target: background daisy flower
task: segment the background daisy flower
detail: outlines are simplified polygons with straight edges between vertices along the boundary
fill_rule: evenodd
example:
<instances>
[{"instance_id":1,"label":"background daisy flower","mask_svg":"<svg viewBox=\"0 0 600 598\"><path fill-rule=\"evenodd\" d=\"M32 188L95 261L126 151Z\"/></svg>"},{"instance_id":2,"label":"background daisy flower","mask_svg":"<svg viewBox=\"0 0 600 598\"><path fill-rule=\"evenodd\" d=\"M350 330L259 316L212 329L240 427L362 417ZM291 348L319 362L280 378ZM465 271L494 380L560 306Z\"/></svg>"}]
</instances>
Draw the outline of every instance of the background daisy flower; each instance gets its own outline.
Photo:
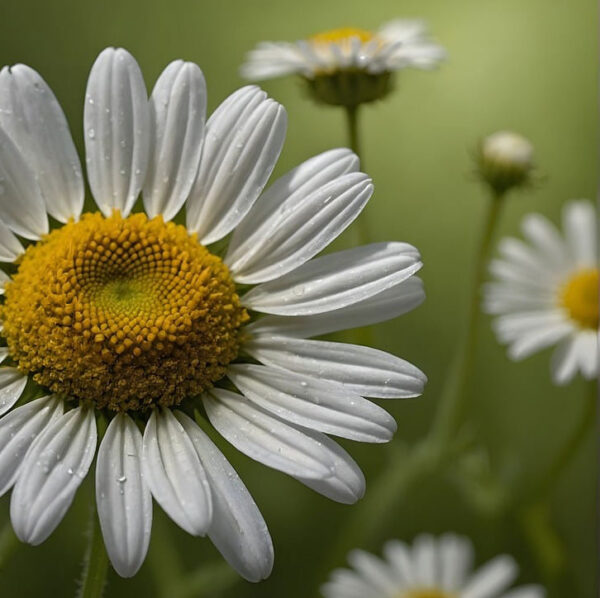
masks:
<instances>
[{"instance_id":1,"label":"background daisy flower","mask_svg":"<svg viewBox=\"0 0 600 598\"><path fill-rule=\"evenodd\" d=\"M419 20L407 20L397 19L384 24L376 32L350 27L331 30L316 34L306 39L293 42L262 42L249 52L241 69L242 76L251 80L259 80L295 74L311 79L320 75L346 70L356 70L371 74L397 71L408 67L426 69L434 68L445 58L446 52L442 47L430 40L425 23Z\"/></svg>"},{"instance_id":2,"label":"background daisy flower","mask_svg":"<svg viewBox=\"0 0 600 598\"><path fill-rule=\"evenodd\" d=\"M411 546L395 539L385 544L383 560L360 549L349 553L348 559L353 569L339 569L332 572L330 580L320 588L325 598L543 598L546 594L540 586L524 586L511 590L507 590L517 576L518 568L514 560L506 555L498 556L477 570L473 572L473 546L467 538L449 534L436 538L427 534L417 537Z\"/></svg>"},{"instance_id":3,"label":"background daisy flower","mask_svg":"<svg viewBox=\"0 0 600 598\"><path fill-rule=\"evenodd\" d=\"M595 207L588 200L568 201L563 210L563 236L548 219L539 214L530 214L523 219L522 227L527 243L510 237L502 240L499 245L500 258L492 261L489 269L495 280L486 285L484 305L486 311L497 316L492 325L501 343L508 344L508 354L511 359L519 360L547 347L557 345L551 360L552 379L558 384L568 383L578 371L587 379L596 378L598 373L599 277L596 237L598 221Z\"/></svg>"},{"instance_id":4,"label":"background daisy flower","mask_svg":"<svg viewBox=\"0 0 600 598\"><path fill-rule=\"evenodd\" d=\"M205 123L206 90L202 71L194 64L176 60L161 73L148 100L141 72L134 58L123 49L108 48L99 55L90 73L85 97L84 128L88 182L99 212L82 214L84 194L83 174L63 112L48 86L36 72L21 64L0 72L0 257L13 265L3 279L4 299L1 308L4 365L0 370L0 415L0 470L0 493L13 488L9 515L19 539L35 545L44 541L60 523L95 458L98 436L97 418L110 421L98 449L95 478L97 510L108 556L121 576L135 575L146 555L151 531L153 497L176 524L194 536L207 536L243 577L254 582L270 575L274 550L264 519L237 474L198 424L204 412L216 430L247 456L284 472L335 501L352 504L364 493L364 476L350 455L326 434L367 442L388 442L397 428L393 417L365 396L385 399L418 396L427 380L420 370L397 357L366 347L307 339L333 331L383 321L412 309L425 299L421 281L413 275L423 266L417 249L405 243L380 243L315 257L359 215L372 193L373 185L350 150L335 149L311 158L264 189L282 149L286 128L285 110L255 86L241 88L226 99ZM28 381L41 397L15 407ZM223 256L205 247L231 236ZM185 204L185 227L172 221ZM144 212L132 212L141 191ZM63 225L51 232L48 215Z\"/></svg>"},{"instance_id":5,"label":"background daisy flower","mask_svg":"<svg viewBox=\"0 0 600 598\"><path fill-rule=\"evenodd\" d=\"M350 108L380 99L387 95L393 88L392 73L410 67L431 70L446 57L445 49L430 40L424 22L417 20L397 20L384 24L377 32L349 27L326 31L295 42L262 42L249 52L240 70L242 77L251 80L261 80L293 74L301 76L306 82L313 98L322 103Z\"/></svg>"}]
</instances>

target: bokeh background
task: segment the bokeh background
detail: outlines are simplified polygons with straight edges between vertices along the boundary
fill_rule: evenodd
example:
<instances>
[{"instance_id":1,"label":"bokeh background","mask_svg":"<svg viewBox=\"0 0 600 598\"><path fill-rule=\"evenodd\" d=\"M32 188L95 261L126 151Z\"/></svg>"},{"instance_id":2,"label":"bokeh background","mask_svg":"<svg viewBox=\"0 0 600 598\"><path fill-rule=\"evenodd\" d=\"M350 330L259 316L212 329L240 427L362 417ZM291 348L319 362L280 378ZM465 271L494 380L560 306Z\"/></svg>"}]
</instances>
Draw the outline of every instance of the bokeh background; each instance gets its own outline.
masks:
<instances>
[{"instance_id":1,"label":"bokeh background","mask_svg":"<svg viewBox=\"0 0 600 598\"><path fill-rule=\"evenodd\" d=\"M162 68L174 57L194 61L201 65L208 83L210 111L242 82L236 72L245 52L261 39L296 39L337 26L372 28L394 17L421 17L427 20L434 38L448 49L450 59L436 72L405 71L399 75L395 94L363 110L364 168L375 180L376 192L366 212L373 240L403 240L414 244L423 252L427 302L413 313L375 328L375 345L412 361L427 373L430 381L423 398L385 403L400 424L393 446L351 445L351 450L372 484L386 465L402 458L398 443L413 443L427 431L464 320L470 272L483 211L485 190L474 179L471 154L480 136L508 127L527 135L535 145L539 177L534 188L510 196L500 226L500 234L516 234L521 216L537 210L557 221L563 203L570 198L596 196L598 154L597 81L597 3L593 0L312 0L221 0L217 2L180 0L77 0L3 0L0 21L0 63L28 63L43 75L63 105L80 151L83 147L82 120L84 90L89 69L98 52L107 45L124 46L138 58L150 90ZM213 574L232 581L221 594L207 589L195 596L312 598L332 566L344 564L344 551L358 545L377 553L384 540L394 537L410 540L419 532L457 531L473 538L478 563L500 552L512 553L521 564L520 582L543 582L543 574L521 528L513 518L480 513L450 475L430 479L387 512L369 506L369 486L360 512L385 531L339 543L355 508L334 504L293 480L249 460L219 440L219 444L241 474L266 519L275 542L276 562L271 579L259 585L233 581L209 541L190 537L168 522L157 506L150 556L136 578L124 581L111 572L106 596L161 596L161 579L180 566L187 572L208 565ZM550 384L547 351L518 364L510 362L494 339L486 317L481 328L469 421L486 445L489 462L519 487L543 472L574 425L583 406L584 386L579 380L564 389ZM567 597L596 597L596 434L590 434L558 485L550 504L550 519L567 549ZM80 571L88 524L92 480L87 480L58 531L39 548L21 546L0 574L1 597L73 596ZM286 106L290 118L287 140L275 174L279 174L317 152L346 143L343 114L336 109L316 106L308 99L298 81L288 78L263 84L271 95ZM7 520L9 497L0 498L0 522ZM354 241L347 234L337 245L346 247Z\"/></svg>"}]
</instances>

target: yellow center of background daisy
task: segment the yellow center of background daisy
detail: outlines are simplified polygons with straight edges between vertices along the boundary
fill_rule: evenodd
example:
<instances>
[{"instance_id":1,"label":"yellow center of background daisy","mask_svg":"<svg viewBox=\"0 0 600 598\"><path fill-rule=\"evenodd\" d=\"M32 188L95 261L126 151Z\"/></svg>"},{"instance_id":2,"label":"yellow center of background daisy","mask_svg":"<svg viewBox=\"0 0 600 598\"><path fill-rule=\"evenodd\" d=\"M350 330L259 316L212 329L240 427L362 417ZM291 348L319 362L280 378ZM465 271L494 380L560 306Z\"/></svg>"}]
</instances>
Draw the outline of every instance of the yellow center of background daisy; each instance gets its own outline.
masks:
<instances>
[{"instance_id":1,"label":"yellow center of background daisy","mask_svg":"<svg viewBox=\"0 0 600 598\"><path fill-rule=\"evenodd\" d=\"M38 243L29 247L20 261L12 282L6 285L5 302L0 311L10 355L22 371L32 374L37 383L53 391L112 410L138 410L154 405L172 406L181 402L185 397L198 394L224 375L227 366L237 355L240 342L240 327L249 318L241 304L226 266L180 226L158 217L150 220L142 213L124 219L118 214L106 218L99 214L87 214L77 223L72 222L50 233Z\"/></svg>"},{"instance_id":2,"label":"yellow center of background daisy","mask_svg":"<svg viewBox=\"0 0 600 598\"><path fill-rule=\"evenodd\" d=\"M564 308L568 311L571 318L583 328L597 329L599 325L599 273L598 269L586 269L578 272L568 280L562 291L561 298L561 302Z\"/></svg>"},{"instance_id":3,"label":"yellow center of background daisy","mask_svg":"<svg viewBox=\"0 0 600 598\"><path fill-rule=\"evenodd\" d=\"M346 42L350 41L353 38L357 38L364 43L368 42L374 38L374 34L369 31L357 28L345 27L326 31L312 36L308 39L313 43L320 44L326 44Z\"/></svg>"}]
</instances>

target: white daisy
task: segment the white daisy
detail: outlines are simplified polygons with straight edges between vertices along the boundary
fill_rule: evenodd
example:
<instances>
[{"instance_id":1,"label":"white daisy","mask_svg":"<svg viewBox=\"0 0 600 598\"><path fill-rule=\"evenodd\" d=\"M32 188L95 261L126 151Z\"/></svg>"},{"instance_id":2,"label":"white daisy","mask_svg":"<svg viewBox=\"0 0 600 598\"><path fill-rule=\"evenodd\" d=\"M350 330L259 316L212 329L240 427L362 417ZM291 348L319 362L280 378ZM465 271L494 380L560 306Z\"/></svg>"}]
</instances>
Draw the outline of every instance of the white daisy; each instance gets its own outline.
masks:
<instances>
[{"instance_id":1,"label":"white daisy","mask_svg":"<svg viewBox=\"0 0 600 598\"><path fill-rule=\"evenodd\" d=\"M396 20L385 24L377 32L354 28L341 28L317 34L307 39L294 42L262 42L247 54L246 59L240 70L241 75L250 80L261 80L293 74L299 75L305 79L313 96L319 101L334 105L353 106L383 98L393 88L392 73L406 68L433 69L447 56L445 50L430 40L425 24L419 20Z\"/></svg>"},{"instance_id":2,"label":"white daisy","mask_svg":"<svg viewBox=\"0 0 600 598\"><path fill-rule=\"evenodd\" d=\"M361 550L351 552L348 559L354 570L340 569L333 572L330 580L321 589L324 598L543 598L546 594L540 586L524 586L506 591L517 576L518 569L514 560L507 555L498 556L476 571L472 572L473 552L472 544L468 539L451 534L447 534L437 538L427 535L418 536L411 547L397 540L389 541L384 547L384 560Z\"/></svg>"},{"instance_id":3,"label":"white daisy","mask_svg":"<svg viewBox=\"0 0 600 598\"><path fill-rule=\"evenodd\" d=\"M138 64L126 50L106 48L91 70L85 100L84 125L88 182L100 212L82 214L84 191L82 169L61 108L43 79L29 67L18 65L0 72L0 259L15 264L1 282L5 295L0 311L6 345L0 355L7 363L0 372L0 495L13 487L10 512L14 531L23 542L42 543L60 523L97 452L97 414L110 420L96 457L96 494L98 514L109 557L119 575L132 576L141 566L149 545L153 497L176 523L191 534L209 537L234 568L248 580L257 581L270 575L274 551L267 527L252 498L227 461L194 420L205 417L239 450L339 502L352 503L364 494L364 478L354 460L326 434L368 442L388 442L397 427L391 415L362 396L385 398L418 396L426 377L415 367L397 357L366 347L306 339L333 331L387 320L416 307L424 298L421 281L413 275L422 267L418 250L404 243L380 243L314 258L360 214L372 192L371 180L359 170L357 157L346 149L334 149L308 160L264 189L283 145L286 128L285 110L255 86L241 88L224 101L205 124L206 91L203 75L196 65L175 60L160 75L149 100ZM43 397L15 407L28 381ZM145 212L131 213L141 191ZM185 205L185 226L171 222ZM51 232L47 214L64 225ZM205 247L218 241L223 258ZM27 250L18 237L28 238Z\"/></svg>"},{"instance_id":4,"label":"white daisy","mask_svg":"<svg viewBox=\"0 0 600 598\"><path fill-rule=\"evenodd\" d=\"M558 345L552 357L551 366L553 380L560 385L571 380L578 371L587 379L594 379L598 373L599 276L596 235L598 220L595 208L589 200L569 201L563 209L564 239L552 223L540 214L530 214L523 219L522 228L527 243L513 238L503 239L499 245L500 258L491 262L490 270L495 279L485 287L485 310L498 315L493 324L500 342L507 344L510 358L519 360L552 345Z\"/></svg>"},{"instance_id":5,"label":"white daisy","mask_svg":"<svg viewBox=\"0 0 600 598\"><path fill-rule=\"evenodd\" d=\"M399 20L386 23L378 31L371 31L349 27L323 32L308 38L294 42L262 42L247 54L246 60L241 69L242 76L251 80L260 80L294 74L309 78L342 70L360 70L372 74L396 71L409 67L425 69L435 68L446 55L445 49L430 40L425 24L419 20Z\"/></svg>"}]
</instances>

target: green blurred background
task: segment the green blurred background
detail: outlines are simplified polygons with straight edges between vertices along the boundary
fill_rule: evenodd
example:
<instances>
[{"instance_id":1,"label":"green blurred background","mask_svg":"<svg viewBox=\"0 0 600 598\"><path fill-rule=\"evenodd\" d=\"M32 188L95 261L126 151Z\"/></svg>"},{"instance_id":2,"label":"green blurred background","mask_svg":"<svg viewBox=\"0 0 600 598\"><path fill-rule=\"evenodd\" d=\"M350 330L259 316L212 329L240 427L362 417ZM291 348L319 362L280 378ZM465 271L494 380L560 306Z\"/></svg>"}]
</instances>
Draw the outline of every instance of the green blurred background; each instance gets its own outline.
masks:
<instances>
[{"instance_id":1,"label":"green blurred background","mask_svg":"<svg viewBox=\"0 0 600 598\"><path fill-rule=\"evenodd\" d=\"M3 64L26 63L38 70L51 86L65 109L78 147L82 148L82 108L87 74L96 55L107 45L124 46L138 58L150 90L162 68L175 57L197 62L206 74L210 111L242 82L236 73L245 52L261 39L298 39L325 29L349 25L372 29L394 17L421 17L427 20L434 38L448 49L450 59L436 72L405 71L397 79L397 91L383 102L364 108L362 122L365 168L375 181L376 192L366 212L373 240L403 240L415 244L423 253L428 300L417 311L376 328L376 345L412 361L428 374L430 382L422 399L385 403L400 424L395 446L346 444L366 473L368 486L361 512L385 529L363 542L359 537L340 547L338 539L355 507L336 505L280 473L268 469L236 453L221 440L219 444L241 474L268 522L277 553L272 578L257 586L240 581L221 594L227 597L313 598L331 566L343 564L343 552L357 545L378 553L383 540L394 537L410 540L419 532L457 531L473 538L478 563L500 552L511 552L521 563L520 582L544 581L542 573L516 520L481 515L449 475L430 480L388 513L369 507L369 486L388 462L401 459L397 443L417 441L428 428L464 319L469 277L484 207L485 190L474 180L470 155L481 136L505 127L521 132L534 141L540 177L536 188L510 196L500 227L500 234L516 234L521 216L536 209L557 220L562 204L571 197L595 197L597 178L597 8L595 0L327 0L307 0L133 1L3 0L0 24L0 60ZM522 486L543 472L573 426L583 406L584 386L579 380L565 388L554 388L549 379L548 351L517 364L509 361L483 318L469 420L486 443L492 466ZM550 517L566 547L568 598L596 596L596 435L590 434L553 494ZM73 596L88 526L91 484L87 480L60 528L40 548L20 547L0 575L1 597ZM265 83L268 92L287 107L289 118L288 138L275 174L280 174L315 153L346 143L343 114L336 109L313 105L296 79L288 78ZM161 576L180 564L186 571L222 560L207 539L193 539L169 523L157 506L150 556L134 580L122 580L111 572L107 596L156 596ZM9 497L0 498L0 520L7 520ZM348 234L337 246L351 244ZM222 595L208 590L196 596Z\"/></svg>"}]
</instances>

